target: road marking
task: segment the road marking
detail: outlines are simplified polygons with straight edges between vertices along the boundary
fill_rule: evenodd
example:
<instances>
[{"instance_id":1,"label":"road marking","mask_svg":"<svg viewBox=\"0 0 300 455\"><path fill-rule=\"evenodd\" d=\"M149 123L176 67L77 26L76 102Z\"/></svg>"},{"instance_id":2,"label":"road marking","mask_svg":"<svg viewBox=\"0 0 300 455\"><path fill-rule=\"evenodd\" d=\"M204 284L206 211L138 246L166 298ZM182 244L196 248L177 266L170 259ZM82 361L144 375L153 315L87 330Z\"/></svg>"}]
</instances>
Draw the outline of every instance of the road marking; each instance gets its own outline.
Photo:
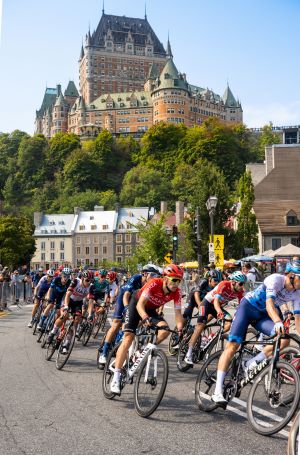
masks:
<instances>
[{"instance_id":1,"label":"road marking","mask_svg":"<svg viewBox=\"0 0 300 455\"><path fill-rule=\"evenodd\" d=\"M0 313L0 318L8 316L10 313L8 312L1 313L3 312Z\"/></svg>"}]
</instances>

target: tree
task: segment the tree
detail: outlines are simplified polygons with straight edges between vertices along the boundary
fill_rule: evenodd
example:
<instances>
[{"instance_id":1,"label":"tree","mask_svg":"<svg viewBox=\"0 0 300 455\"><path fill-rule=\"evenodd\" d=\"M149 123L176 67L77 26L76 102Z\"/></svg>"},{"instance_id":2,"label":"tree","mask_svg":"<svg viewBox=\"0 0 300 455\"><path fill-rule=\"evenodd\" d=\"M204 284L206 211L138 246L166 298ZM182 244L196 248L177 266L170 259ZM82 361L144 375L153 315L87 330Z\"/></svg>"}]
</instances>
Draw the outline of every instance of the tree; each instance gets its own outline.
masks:
<instances>
[{"instance_id":1,"label":"tree","mask_svg":"<svg viewBox=\"0 0 300 455\"><path fill-rule=\"evenodd\" d=\"M86 150L76 149L70 155L65 162L62 175L62 184L69 194L75 192L82 192L88 190L88 189L101 190L104 185L101 176L103 168L102 169L102 164L92 152Z\"/></svg>"},{"instance_id":2,"label":"tree","mask_svg":"<svg viewBox=\"0 0 300 455\"><path fill-rule=\"evenodd\" d=\"M270 124L268 125L263 126L262 130L259 134L255 133L254 132L255 136L253 134L253 140L254 142L253 149L256 154L257 160L260 161L264 161L265 157L265 147L269 145L282 143L282 140L280 135L274 131L273 130L273 125L270 121Z\"/></svg>"},{"instance_id":3,"label":"tree","mask_svg":"<svg viewBox=\"0 0 300 455\"><path fill-rule=\"evenodd\" d=\"M241 177L238 183L237 190L240 203L240 208L237 215L238 227L237 235L238 237L240 248L240 254L243 254L243 248L253 248L256 252L258 249L258 229L255 215L253 212L253 205L255 198L254 191L254 187L252 182L251 173L247 170Z\"/></svg>"},{"instance_id":4,"label":"tree","mask_svg":"<svg viewBox=\"0 0 300 455\"><path fill-rule=\"evenodd\" d=\"M10 267L11 268L15 268L21 265L28 264L35 250L35 242L33 237L34 227L30 221L24 217L18 217L9 215L0 217L0 259L1 263Z\"/></svg>"},{"instance_id":5,"label":"tree","mask_svg":"<svg viewBox=\"0 0 300 455\"><path fill-rule=\"evenodd\" d=\"M164 257L169 250L169 237L166 230L165 223L165 217L163 215L158 219L147 221L143 220L135 226L138 230L140 240L140 244L137 248L133 256L132 261L135 263L139 263L143 264L148 262L152 262L156 264L162 264L164 261Z\"/></svg>"},{"instance_id":6,"label":"tree","mask_svg":"<svg viewBox=\"0 0 300 455\"><path fill-rule=\"evenodd\" d=\"M22 175L23 184L25 189L30 189L42 184L43 182L46 152L48 148L48 143L46 139L43 135L38 134L32 137L24 137L21 142L19 148L18 152L17 165Z\"/></svg>"},{"instance_id":7,"label":"tree","mask_svg":"<svg viewBox=\"0 0 300 455\"><path fill-rule=\"evenodd\" d=\"M64 197L60 198L60 202L59 213L72 213L75 207L81 207L83 210L90 211L94 210L95 205L105 206L105 210L114 210L117 200L117 196L112 189L104 192L100 192L93 190L87 190L84 192L80 192L73 194L68 197Z\"/></svg>"},{"instance_id":8,"label":"tree","mask_svg":"<svg viewBox=\"0 0 300 455\"><path fill-rule=\"evenodd\" d=\"M49 140L49 147L47 155L48 171L48 178L53 179L55 172L62 170L64 166L65 161L74 150L81 148L80 138L76 135L72 133L58 133Z\"/></svg>"},{"instance_id":9,"label":"tree","mask_svg":"<svg viewBox=\"0 0 300 455\"><path fill-rule=\"evenodd\" d=\"M160 205L160 200L166 200L170 192L170 186L168 183L166 178L163 173L140 164L126 173L123 182L122 189L120 195L120 200L123 205L142 206L153 206L158 209Z\"/></svg>"}]
</instances>

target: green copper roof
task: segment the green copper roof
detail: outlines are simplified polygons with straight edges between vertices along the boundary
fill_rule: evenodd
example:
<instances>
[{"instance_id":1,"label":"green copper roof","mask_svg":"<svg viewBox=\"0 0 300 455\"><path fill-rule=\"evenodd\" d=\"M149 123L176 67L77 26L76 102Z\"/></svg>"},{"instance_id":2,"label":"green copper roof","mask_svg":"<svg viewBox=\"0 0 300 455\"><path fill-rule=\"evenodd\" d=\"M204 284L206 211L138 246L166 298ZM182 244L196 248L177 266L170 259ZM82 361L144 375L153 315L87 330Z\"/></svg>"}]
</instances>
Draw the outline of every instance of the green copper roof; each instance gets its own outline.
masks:
<instances>
[{"instance_id":1,"label":"green copper roof","mask_svg":"<svg viewBox=\"0 0 300 455\"><path fill-rule=\"evenodd\" d=\"M177 69L174 63L172 58L169 58L159 77L159 80L157 85L154 89L177 88L183 89L187 91L188 91L188 85L187 83L181 74L179 74Z\"/></svg>"},{"instance_id":2,"label":"green copper roof","mask_svg":"<svg viewBox=\"0 0 300 455\"><path fill-rule=\"evenodd\" d=\"M68 85L64 93L64 96L74 97L78 97L79 95L78 91L75 85L74 81L69 81Z\"/></svg>"},{"instance_id":3,"label":"green copper roof","mask_svg":"<svg viewBox=\"0 0 300 455\"><path fill-rule=\"evenodd\" d=\"M225 105L225 107L238 107L238 105L229 87L229 85L227 85L227 87L225 91L223 96L223 100Z\"/></svg>"},{"instance_id":4,"label":"green copper roof","mask_svg":"<svg viewBox=\"0 0 300 455\"><path fill-rule=\"evenodd\" d=\"M46 110L47 110L52 107L55 103L56 98L58 93L58 89L56 88L46 88L44 96L41 107L36 113L38 117L42 117Z\"/></svg>"},{"instance_id":5,"label":"green copper roof","mask_svg":"<svg viewBox=\"0 0 300 455\"><path fill-rule=\"evenodd\" d=\"M152 101L150 93L143 91L137 92L127 92L107 94L103 94L87 106L87 110L108 110L107 103L113 103L113 106L108 108L118 109L137 108L152 106Z\"/></svg>"},{"instance_id":6,"label":"green copper roof","mask_svg":"<svg viewBox=\"0 0 300 455\"><path fill-rule=\"evenodd\" d=\"M159 75L158 67L157 67L156 63L153 62L151 65L151 66L149 70L148 79L153 79L155 80Z\"/></svg>"},{"instance_id":7,"label":"green copper roof","mask_svg":"<svg viewBox=\"0 0 300 455\"><path fill-rule=\"evenodd\" d=\"M66 105L65 99L64 98L62 94L63 93L60 93L56 100L55 105L56 106L61 106Z\"/></svg>"}]
</instances>

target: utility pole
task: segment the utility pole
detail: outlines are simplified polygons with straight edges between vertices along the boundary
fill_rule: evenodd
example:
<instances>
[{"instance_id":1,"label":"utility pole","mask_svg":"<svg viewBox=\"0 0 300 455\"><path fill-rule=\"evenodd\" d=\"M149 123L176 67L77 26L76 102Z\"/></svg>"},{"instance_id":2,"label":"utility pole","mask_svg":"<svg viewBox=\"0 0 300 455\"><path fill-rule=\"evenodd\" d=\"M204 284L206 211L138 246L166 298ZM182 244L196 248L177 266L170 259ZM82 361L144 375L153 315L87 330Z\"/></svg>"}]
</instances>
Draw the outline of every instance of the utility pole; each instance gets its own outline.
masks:
<instances>
[{"instance_id":1,"label":"utility pole","mask_svg":"<svg viewBox=\"0 0 300 455\"><path fill-rule=\"evenodd\" d=\"M202 268L202 263L201 244L200 224L200 208L198 207L196 207L195 217L196 245L197 259L198 265L198 267L199 273Z\"/></svg>"}]
</instances>

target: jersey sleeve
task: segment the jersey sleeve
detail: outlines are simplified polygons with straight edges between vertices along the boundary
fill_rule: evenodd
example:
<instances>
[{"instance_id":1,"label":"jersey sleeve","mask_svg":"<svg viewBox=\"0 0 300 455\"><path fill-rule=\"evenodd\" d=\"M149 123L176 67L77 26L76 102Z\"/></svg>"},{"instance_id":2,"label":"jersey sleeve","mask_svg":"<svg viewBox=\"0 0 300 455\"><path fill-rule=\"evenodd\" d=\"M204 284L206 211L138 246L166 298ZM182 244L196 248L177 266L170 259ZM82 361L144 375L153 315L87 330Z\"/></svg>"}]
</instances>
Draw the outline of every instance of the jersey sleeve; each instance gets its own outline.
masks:
<instances>
[{"instance_id":1,"label":"jersey sleeve","mask_svg":"<svg viewBox=\"0 0 300 455\"><path fill-rule=\"evenodd\" d=\"M228 282L224 281L221 281L213 290L213 301L216 298L221 298L223 292L227 289L228 285Z\"/></svg>"},{"instance_id":2,"label":"jersey sleeve","mask_svg":"<svg viewBox=\"0 0 300 455\"><path fill-rule=\"evenodd\" d=\"M69 291L73 292L77 285L77 281L76 279L72 281L71 282L67 290L68 291Z\"/></svg>"},{"instance_id":3,"label":"jersey sleeve","mask_svg":"<svg viewBox=\"0 0 300 455\"><path fill-rule=\"evenodd\" d=\"M282 286L281 281L279 284L279 280L275 274L273 275L271 275L264 280L264 283L266 287L266 299L272 298L275 302L277 292Z\"/></svg>"},{"instance_id":4,"label":"jersey sleeve","mask_svg":"<svg viewBox=\"0 0 300 455\"><path fill-rule=\"evenodd\" d=\"M181 290L178 288L175 293L174 302L174 308L177 310L181 310Z\"/></svg>"}]
</instances>

